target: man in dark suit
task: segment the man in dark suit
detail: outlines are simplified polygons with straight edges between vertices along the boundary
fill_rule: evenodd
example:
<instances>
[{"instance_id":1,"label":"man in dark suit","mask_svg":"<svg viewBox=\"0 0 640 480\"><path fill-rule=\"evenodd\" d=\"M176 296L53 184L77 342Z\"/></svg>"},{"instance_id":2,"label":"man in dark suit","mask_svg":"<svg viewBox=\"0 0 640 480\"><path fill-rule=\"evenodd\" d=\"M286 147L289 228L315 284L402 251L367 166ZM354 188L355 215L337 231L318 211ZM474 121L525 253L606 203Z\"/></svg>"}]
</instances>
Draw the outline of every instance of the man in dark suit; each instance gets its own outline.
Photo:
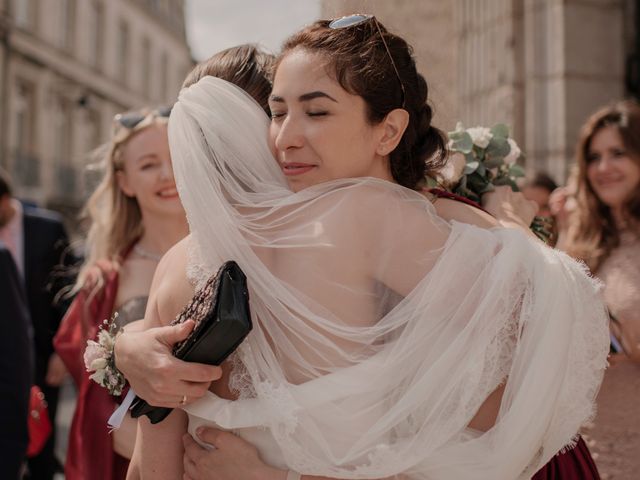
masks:
<instances>
[{"instance_id":1,"label":"man in dark suit","mask_svg":"<svg viewBox=\"0 0 640 480\"><path fill-rule=\"evenodd\" d=\"M54 421L57 407L59 386L63 380L66 372L60 358L54 353L52 341L64 313L64 308L54 302L59 286L52 282L55 278L52 274L60 265L68 246L68 239L60 216L53 212L31 207L23 207L21 203L12 197L11 186L7 175L0 171L0 238L6 245L12 255L23 283L34 334L35 368L35 383L43 390L52 421ZM55 433L49 440L40 454L29 461L29 468L32 478L47 480L52 478L56 467L54 456Z\"/></svg>"},{"instance_id":2,"label":"man in dark suit","mask_svg":"<svg viewBox=\"0 0 640 480\"><path fill-rule=\"evenodd\" d=\"M26 453L28 442L27 424L30 388L33 380L33 348L30 321L24 291L12 256L8 249L0 241L0 303L2 310L0 316L0 336L3 340L3 345L0 349L0 426L0 478L14 480L18 479Z\"/></svg>"}]
</instances>

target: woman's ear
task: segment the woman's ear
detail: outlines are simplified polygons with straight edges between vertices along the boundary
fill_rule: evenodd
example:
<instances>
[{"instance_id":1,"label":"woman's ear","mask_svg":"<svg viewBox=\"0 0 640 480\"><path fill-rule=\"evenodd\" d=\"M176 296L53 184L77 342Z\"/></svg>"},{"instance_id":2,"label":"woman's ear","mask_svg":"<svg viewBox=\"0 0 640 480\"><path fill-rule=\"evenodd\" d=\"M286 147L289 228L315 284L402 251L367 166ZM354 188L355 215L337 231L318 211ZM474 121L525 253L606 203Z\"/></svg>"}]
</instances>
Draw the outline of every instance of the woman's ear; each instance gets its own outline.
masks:
<instances>
[{"instance_id":1,"label":"woman's ear","mask_svg":"<svg viewBox=\"0 0 640 480\"><path fill-rule=\"evenodd\" d=\"M130 197L135 197L135 193L129 184L128 178L125 172L121 170L115 171L115 173L118 186L125 196Z\"/></svg>"},{"instance_id":2,"label":"woman's ear","mask_svg":"<svg viewBox=\"0 0 640 480\"><path fill-rule=\"evenodd\" d=\"M376 153L382 156L389 155L398 145L409 123L409 113L403 109L397 108L388 113L384 120L381 122L380 126L382 130L382 135L378 143Z\"/></svg>"}]
</instances>

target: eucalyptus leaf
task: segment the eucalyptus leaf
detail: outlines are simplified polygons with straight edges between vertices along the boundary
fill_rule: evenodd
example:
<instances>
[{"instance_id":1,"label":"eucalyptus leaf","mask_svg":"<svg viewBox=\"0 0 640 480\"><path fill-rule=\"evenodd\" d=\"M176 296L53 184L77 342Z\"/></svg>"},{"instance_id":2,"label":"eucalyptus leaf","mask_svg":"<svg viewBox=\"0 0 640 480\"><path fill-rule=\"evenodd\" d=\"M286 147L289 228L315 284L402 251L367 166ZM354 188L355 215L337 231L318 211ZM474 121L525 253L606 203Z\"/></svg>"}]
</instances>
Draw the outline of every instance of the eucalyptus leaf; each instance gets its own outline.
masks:
<instances>
[{"instance_id":1,"label":"eucalyptus leaf","mask_svg":"<svg viewBox=\"0 0 640 480\"><path fill-rule=\"evenodd\" d=\"M510 166L509 171L509 175L513 177L524 177L525 175L525 171L523 167L517 164L514 164Z\"/></svg>"},{"instance_id":2,"label":"eucalyptus leaf","mask_svg":"<svg viewBox=\"0 0 640 480\"><path fill-rule=\"evenodd\" d=\"M464 154L471 152L473 145L473 141L470 135L465 131L460 132L450 132L449 138L453 143L453 150L458 151Z\"/></svg>"},{"instance_id":3,"label":"eucalyptus leaf","mask_svg":"<svg viewBox=\"0 0 640 480\"><path fill-rule=\"evenodd\" d=\"M481 162L476 170L476 173L483 177L486 177L487 173L487 169L485 165L485 163Z\"/></svg>"},{"instance_id":4,"label":"eucalyptus leaf","mask_svg":"<svg viewBox=\"0 0 640 480\"><path fill-rule=\"evenodd\" d=\"M473 173L477 170L480 165L480 161L474 160L473 161L466 163L463 172L464 175L468 175Z\"/></svg>"},{"instance_id":5,"label":"eucalyptus leaf","mask_svg":"<svg viewBox=\"0 0 640 480\"><path fill-rule=\"evenodd\" d=\"M509 154L511 148L508 142L505 138L493 137L489 143L486 149L486 154L494 159L497 158L503 159L507 155Z\"/></svg>"},{"instance_id":6,"label":"eucalyptus leaf","mask_svg":"<svg viewBox=\"0 0 640 480\"><path fill-rule=\"evenodd\" d=\"M486 188L490 183L486 178L479 175L479 174L475 172L467 176L467 188L473 191L478 196L483 192L484 192Z\"/></svg>"},{"instance_id":7,"label":"eucalyptus leaf","mask_svg":"<svg viewBox=\"0 0 640 480\"><path fill-rule=\"evenodd\" d=\"M491 128L491 133L493 134L494 138L499 137L497 138L507 139L509 136L509 128L504 124L500 123L495 125Z\"/></svg>"},{"instance_id":8,"label":"eucalyptus leaf","mask_svg":"<svg viewBox=\"0 0 640 480\"><path fill-rule=\"evenodd\" d=\"M483 162L486 167L490 169L495 168L501 166L504 162L504 157L502 156L487 155L484 160L484 162Z\"/></svg>"}]
</instances>

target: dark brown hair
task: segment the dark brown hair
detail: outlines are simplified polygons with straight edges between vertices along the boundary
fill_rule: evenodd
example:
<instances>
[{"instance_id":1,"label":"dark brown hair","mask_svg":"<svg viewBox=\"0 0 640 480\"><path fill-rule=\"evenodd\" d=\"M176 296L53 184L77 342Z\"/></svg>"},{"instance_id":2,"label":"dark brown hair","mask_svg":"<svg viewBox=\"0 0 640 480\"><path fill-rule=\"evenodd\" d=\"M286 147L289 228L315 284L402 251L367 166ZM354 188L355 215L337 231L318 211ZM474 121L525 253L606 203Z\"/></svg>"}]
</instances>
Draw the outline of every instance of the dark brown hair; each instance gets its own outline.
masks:
<instances>
[{"instance_id":1,"label":"dark brown hair","mask_svg":"<svg viewBox=\"0 0 640 480\"><path fill-rule=\"evenodd\" d=\"M348 92L362 97L366 101L368 121L373 124L381 122L388 113L402 105L402 89L374 20L370 19L360 24L340 29L330 29L326 20L316 22L293 35L285 41L278 62L292 50L300 48L325 56L331 71L340 85ZM426 173L438 170L443 166L446 156L444 134L431 124L433 112L428 103L428 87L424 77L417 72L412 49L403 38L388 32L382 24L378 23L405 89L405 109L409 114L409 123L399 144L390 155L390 166L393 177L399 184L414 189L420 187Z\"/></svg>"},{"instance_id":2,"label":"dark brown hair","mask_svg":"<svg viewBox=\"0 0 640 480\"><path fill-rule=\"evenodd\" d=\"M558 186L551 176L545 172L541 171L536 173L532 179L526 183L526 187L530 187L539 188L543 189L551 193L558 188Z\"/></svg>"},{"instance_id":3,"label":"dark brown hair","mask_svg":"<svg viewBox=\"0 0 640 480\"><path fill-rule=\"evenodd\" d=\"M269 114L268 99L272 86L271 77L275 56L262 50L257 45L245 44L221 51L204 61L196 65L184 80L182 87L186 88L196 83L205 76L213 76L231 82L244 90L258 102L268 115Z\"/></svg>"},{"instance_id":4,"label":"dark brown hair","mask_svg":"<svg viewBox=\"0 0 640 480\"><path fill-rule=\"evenodd\" d=\"M587 176L591 145L594 136L601 130L608 127L613 127L617 130L630 157L640 165L640 107L635 101L623 101L611 106L604 107L588 118L581 130L576 150L577 171L576 176L577 194L577 205L568 234L566 249L570 254L585 261L594 272L601 263L620 242L618 229L610 208L601 201L593 189ZM640 184L624 209L625 218L634 224L640 220Z\"/></svg>"}]
</instances>

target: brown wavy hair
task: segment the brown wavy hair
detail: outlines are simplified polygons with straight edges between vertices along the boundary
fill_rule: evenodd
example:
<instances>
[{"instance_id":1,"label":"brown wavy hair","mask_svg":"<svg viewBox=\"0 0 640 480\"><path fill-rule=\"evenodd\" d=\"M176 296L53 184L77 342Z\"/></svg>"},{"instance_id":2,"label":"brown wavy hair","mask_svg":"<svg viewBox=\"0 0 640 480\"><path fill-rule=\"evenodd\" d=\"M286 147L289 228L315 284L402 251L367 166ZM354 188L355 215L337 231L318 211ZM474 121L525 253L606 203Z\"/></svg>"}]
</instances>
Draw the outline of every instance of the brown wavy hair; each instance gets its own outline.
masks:
<instances>
[{"instance_id":1,"label":"brown wavy hair","mask_svg":"<svg viewBox=\"0 0 640 480\"><path fill-rule=\"evenodd\" d=\"M576 149L576 158L577 168L573 179L576 184L576 199L577 207L571 215L565 250L574 257L584 260L594 273L602 262L620 243L620 233L610 208L601 201L588 180L587 171L589 162L591 143L596 133L605 128L613 127L617 130L630 157L640 166L640 106L634 101L623 101L611 106L604 107L593 114L582 127ZM640 220L640 185L638 185L632 197L628 200L623 213L628 222L637 225Z\"/></svg>"},{"instance_id":2,"label":"brown wavy hair","mask_svg":"<svg viewBox=\"0 0 640 480\"><path fill-rule=\"evenodd\" d=\"M228 81L243 89L256 100L269 116L268 98L272 87L272 71L275 60L275 56L252 44L243 44L218 52L207 60L201 62L193 68L184 81L182 87L186 88L196 83L203 77L212 76Z\"/></svg>"},{"instance_id":3,"label":"brown wavy hair","mask_svg":"<svg viewBox=\"0 0 640 480\"><path fill-rule=\"evenodd\" d=\"M446 161L445 136L441 131L432 125L433 110L428 103L428 86L426 80L417 71L412 48L404 39L391 33L378 21L380 29L389 50L388 54L373 18L360 24L345 28L329 29L329 20L317 21L286 39L276 66L293 49L302 49L323 55L326 59L330 73L347 92L363 97L367 107L368 121L372 124L379 124L391 110L402 107L403 91L389 58L391 54L404 88L404 108L409 114L409 123L398 146L390 155L390 168L394 180L407 188L416 189L420 187L426 174L440 170Z\"/></svg>"}]
</instances>

